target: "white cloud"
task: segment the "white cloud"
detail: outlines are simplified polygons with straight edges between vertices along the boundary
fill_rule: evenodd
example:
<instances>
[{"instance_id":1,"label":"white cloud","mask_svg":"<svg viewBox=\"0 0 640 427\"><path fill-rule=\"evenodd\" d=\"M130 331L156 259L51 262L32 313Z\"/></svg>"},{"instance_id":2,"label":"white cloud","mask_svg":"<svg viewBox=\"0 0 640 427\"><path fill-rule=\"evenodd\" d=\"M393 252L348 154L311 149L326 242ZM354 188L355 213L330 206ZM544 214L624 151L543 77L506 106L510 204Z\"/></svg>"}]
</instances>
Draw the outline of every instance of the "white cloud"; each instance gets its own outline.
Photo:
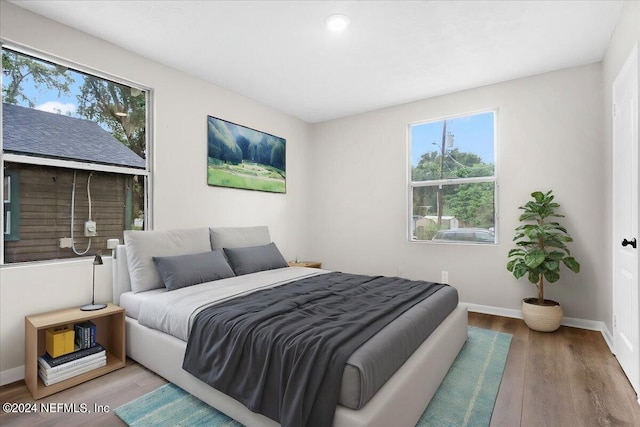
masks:
<instances>
[{"instance_id":1,"label":"white cloud","mask_svg":"<svg viewBox=\"0 0 640 427\"><path fill-rule=\"evenodd\" d=\"M36 110L44 111L52 113L67 115L74 115L76 111L76 105L72 103L68 103L64 104L60 102L56 101L49 101L35 107Z\"/></svg>"}]
</instances>

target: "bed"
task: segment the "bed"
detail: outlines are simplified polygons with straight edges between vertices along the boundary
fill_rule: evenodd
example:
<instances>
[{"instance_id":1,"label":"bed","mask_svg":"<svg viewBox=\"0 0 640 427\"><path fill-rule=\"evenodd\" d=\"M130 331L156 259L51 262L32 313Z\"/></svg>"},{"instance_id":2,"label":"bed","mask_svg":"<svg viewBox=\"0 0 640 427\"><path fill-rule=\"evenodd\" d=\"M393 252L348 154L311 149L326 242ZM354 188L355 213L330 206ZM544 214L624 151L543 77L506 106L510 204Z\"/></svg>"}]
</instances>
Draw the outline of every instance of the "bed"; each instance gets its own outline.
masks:
<instances>
[{"instance_id":1,"label":"bed","mask_svg":"<svg viewBox=\"0 0 640 427\"><path fill-rule=\"evenodd\" d=\"M270 268L237 276L218 279L212 287L205 283L170 290L156 286L159 277L150 255L173 261L187 254L194 254L205 249L235 248L239 251L271 243L267 227L246 227L242 228L216 228L128 233L125 237L126 245L119 245L114 252L114 302L126 308L126 335L128 356L217 409L247 426L277 426L276 421L250 410L237 400L213 388L183 369L188 337L195 317L213 304L205 301L214 292L217 303L233 300L235 295L269 291L284 283L330 278L334 273L326 270L303 268ZM466 340L467 328L467 308L457 305L457 292L455 302L429 332L417 331L429 335L414 346L402 361L390 363L390 347L407 347L392 332L402 322L421 325L424 316L433 316L434 310L420 306L414 307L385 327L356 350L346 363L332 425L337 426L414 426ZM434 295L451 305L451 297L440 291ZM369 362L363 354L370 354L373 348L379 361ZM140 279L146 281L151 277L153 285L140 288ZM261 255L250 259L269 264ZM390 371L383 375L375 369ZM170 280L165 275L160 280Z\"/></svg>"}]
</instances>

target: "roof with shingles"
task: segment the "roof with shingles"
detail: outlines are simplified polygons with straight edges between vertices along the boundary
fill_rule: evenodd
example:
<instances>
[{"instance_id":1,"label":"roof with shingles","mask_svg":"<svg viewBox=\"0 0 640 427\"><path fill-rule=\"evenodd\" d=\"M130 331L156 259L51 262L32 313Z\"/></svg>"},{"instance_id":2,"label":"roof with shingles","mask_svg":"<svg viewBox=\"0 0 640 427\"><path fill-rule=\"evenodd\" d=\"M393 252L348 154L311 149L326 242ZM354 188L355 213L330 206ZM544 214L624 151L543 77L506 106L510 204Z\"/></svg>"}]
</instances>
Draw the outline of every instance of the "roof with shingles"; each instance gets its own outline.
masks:
<instances>
[{"instance_id":1,"label":"roof with shingles","mask_svg":"<svg viewBox=\"0 0 640 427\"><path fill-rule=\"evenodd\" d=\"M3 125L3 151L6 153L23 154L40 157L55 158L138 168L146 168L146 161L97 124L91 121L14 105L2 103Z\"/></svg>"}]
</instances>

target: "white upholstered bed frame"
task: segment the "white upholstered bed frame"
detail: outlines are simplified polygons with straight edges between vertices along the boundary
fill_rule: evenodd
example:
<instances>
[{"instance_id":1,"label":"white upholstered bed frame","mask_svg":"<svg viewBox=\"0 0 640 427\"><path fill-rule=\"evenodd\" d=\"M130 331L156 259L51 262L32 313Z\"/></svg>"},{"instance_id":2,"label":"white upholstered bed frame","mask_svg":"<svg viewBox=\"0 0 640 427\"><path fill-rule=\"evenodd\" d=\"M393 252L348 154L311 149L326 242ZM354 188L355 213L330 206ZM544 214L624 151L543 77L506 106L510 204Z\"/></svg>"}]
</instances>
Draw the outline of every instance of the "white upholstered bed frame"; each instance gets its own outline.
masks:
<instances>
[{"instance_id":1,"label":"white upholstered bed frame","mask_svg":"<svg viewBox=\"0 0 640 427\"><path fill-rule=\"evenodd\" d=\"M414 426L427 406L467 338L467 309L459 305L384 385L367 404L357 411L338 405L335 414L333 425L359 427ZM182 365L186 342L165 333L140 325L135 318L126 317L126 350L129 357L234 419L247 426L278 426L274 421L262 415L252 412L234 399L216 390L183 370ZM125 246L121 245L114 250L113 301L117 304L121 294L131 290Z\"/></svg>"}]
</instances>

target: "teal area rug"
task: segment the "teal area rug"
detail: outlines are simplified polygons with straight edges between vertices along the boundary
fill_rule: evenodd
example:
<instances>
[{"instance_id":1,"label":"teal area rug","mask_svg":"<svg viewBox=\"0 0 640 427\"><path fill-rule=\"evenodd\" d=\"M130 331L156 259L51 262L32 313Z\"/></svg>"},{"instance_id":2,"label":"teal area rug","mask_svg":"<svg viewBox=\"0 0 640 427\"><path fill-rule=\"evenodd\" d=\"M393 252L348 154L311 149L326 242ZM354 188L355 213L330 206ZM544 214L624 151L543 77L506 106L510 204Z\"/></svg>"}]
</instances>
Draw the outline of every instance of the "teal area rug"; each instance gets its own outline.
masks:
<instances>
[{"instance_id":1,"label":"teal area rug","mask_svg":"<svg viewBox=\"0 0 640 427\"><path fill-rule=\"evenodd\" d=\"M511 335L469 326L467 341L417 424L418 427L489 426L511 341ZM167 427L182 426L237 427L242 425L199 400L173 384L167 384L135 400L115 409L115 413L130 427Z\"/></svg>"},{"instance_id":2,"label":"teal area rug","mask_svg":"<svg viewBox=\"0 0 640 427\"><path fill-rule=\"evenodd\" d=\"M130 427L171 427L175 426L194 427L239 427L243 425L211 407L172 383L169 383L118 408L114 411L117 416Z\"/></svg>"},{"instance_id":3,"label":"teal area rug","mask_svg":"<svg viewBox=\"0 0 640 427\"><path fill-rule=\"evenodd\" d=\"M500 384L510 346L512 335L474 327L469 327L467 340L427 408L417 423L418 427L475 426L489 426L493 409Z\"/></svg>"}]
</instances>

